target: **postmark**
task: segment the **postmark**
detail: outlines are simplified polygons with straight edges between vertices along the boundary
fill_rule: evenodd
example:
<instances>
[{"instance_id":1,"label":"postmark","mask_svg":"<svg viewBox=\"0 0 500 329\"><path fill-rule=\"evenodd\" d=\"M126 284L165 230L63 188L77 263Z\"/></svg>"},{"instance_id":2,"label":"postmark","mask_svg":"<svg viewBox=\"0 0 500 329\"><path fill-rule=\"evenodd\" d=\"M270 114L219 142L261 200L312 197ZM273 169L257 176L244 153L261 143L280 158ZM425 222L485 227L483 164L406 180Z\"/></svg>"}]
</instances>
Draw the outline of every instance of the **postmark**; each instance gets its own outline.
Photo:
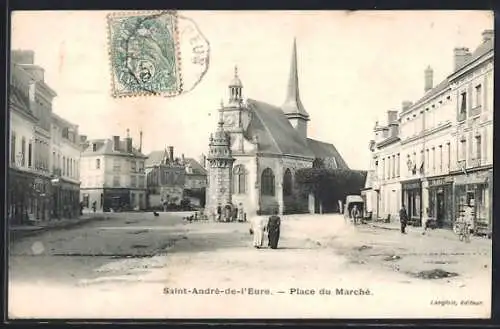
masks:
<instances>
[{"instance_id":1,"label":"postmark","mask_svg":"<svg viewBox=\"0 0 500 329\"><path fill-rule=\"evenodd\" d=\"M208 70L210 51L209 43L193 20L182 15L178 15L177 11L141 11L137 12L126 12L112 13L108 15L108 42L110 63L111 85L111 93L113 97L128 97L157 95L170 97L179 95L190 91L200 82Z\"/></svg>"}]
</instances>

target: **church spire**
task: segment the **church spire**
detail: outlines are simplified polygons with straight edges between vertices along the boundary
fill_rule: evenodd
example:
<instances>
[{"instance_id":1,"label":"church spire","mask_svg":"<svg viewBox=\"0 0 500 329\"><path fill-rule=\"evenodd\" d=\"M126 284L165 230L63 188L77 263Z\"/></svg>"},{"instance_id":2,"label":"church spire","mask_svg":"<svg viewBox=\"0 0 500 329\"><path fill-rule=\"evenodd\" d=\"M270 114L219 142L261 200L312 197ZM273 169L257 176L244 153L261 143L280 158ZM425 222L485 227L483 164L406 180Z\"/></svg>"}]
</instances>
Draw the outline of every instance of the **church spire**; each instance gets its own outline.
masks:
<instances>
[{"instance_id":1,"label":"church spire","mask_svg":"<svg viewBox=\"0 0 500 329\"><path fill-rule=\"evenodd\" d=\"M286 99L282 107L286 115L290 118L300 118L308 120L309 116L304 108L302 103L300 99L299 88L298 75L297 60L296 39L294 38L292 53L290 72L287 93Z\"/></svg>"}]
</instances>

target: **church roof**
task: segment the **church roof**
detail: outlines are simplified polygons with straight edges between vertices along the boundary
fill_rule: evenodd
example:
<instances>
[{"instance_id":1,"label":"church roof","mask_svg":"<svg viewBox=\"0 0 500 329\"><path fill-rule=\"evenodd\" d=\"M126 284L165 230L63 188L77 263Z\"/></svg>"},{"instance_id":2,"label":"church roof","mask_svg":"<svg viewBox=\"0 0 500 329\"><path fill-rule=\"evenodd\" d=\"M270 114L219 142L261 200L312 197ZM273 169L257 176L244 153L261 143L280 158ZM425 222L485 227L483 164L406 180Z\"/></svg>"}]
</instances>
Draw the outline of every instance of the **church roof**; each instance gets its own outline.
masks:
<instances>
[{"instance_id":1,"label":"church roof","mask_svg":"<svg viewBox=\"0 0 500 329\"><path fill-rule=\"evenodd\" d=\"M309 147L314 153L316 158L327 159L334 159L335 169L348 169L348 166L338 151L333 144L323 142L319 141L309 138L307 138L307 142Z\"/></svg>"},{"instance_id":2,"label":"church roof","mask_svg":"<svg viewBox=\"0 0 500 329\"><path fill-rule=\"evenodd\" d=\"M309 148L306 142L292 126L284 112L278 107L257 100L247 99L247 106L253 115L246 132L247 138L252 141L253 136L257 136L258 140L258 151L279 154L286 154L314 158L314 154Z\"/></svg>"},{"instance_id":3,"label":"church roof","mask_svg":"<svg viewBox=\"0 0 500 329\"><path fill-rule=\"evenodd\" d=\"M253 115L245 134L247 139L252 140L254 135L258 137L258 151L287 155L295 155L310 158L334 159L335 163L338 168L349 168L333 144L318 141L310 138L304 139L295 129L290 123L286 115L281 108L257 100L247 99L247 107Z\"/></svg>"}]
</instances>

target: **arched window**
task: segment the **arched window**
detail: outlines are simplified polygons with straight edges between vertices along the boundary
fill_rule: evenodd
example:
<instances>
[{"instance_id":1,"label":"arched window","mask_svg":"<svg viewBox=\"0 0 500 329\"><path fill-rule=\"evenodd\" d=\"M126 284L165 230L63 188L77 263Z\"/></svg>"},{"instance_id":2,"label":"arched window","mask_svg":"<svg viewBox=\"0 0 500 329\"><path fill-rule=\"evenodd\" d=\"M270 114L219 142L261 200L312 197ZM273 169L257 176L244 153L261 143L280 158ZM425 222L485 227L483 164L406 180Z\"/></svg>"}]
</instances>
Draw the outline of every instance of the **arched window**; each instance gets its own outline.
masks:
<instances>
[{"instance_id":1,"label":"arched window","mask_svg":"<svg viewBox=\"0 0 500 329\"><path fill-rule=\"evenodd\" d=\"M292 194L292 174L290 170L290 169L287 168L285 171L283 178L283 195L288 196Z\"/></svg>"},{"instance_id":2,"label":"arched window","mask_svg":"<svg viewBox=\"0 0 500 329\"><path fill-rule=\"evenodd\" d=\"M266 168L262 173L261 182L261 191L262 195L266 195L273 196L275 195L275 184L274 175L271 169L270 168Z\"/></svg>"},{"instance_id":3,"label":"arched window","mask_svg":"<svg viewBox=\"0 0 500 329\"><path fill-rule=\"evenodd\" d=\"M246 171L244 166L242 165L237 165L233 170L233 193L239 194L243 194L246 193Z\"/></svg>"}]
</instances>

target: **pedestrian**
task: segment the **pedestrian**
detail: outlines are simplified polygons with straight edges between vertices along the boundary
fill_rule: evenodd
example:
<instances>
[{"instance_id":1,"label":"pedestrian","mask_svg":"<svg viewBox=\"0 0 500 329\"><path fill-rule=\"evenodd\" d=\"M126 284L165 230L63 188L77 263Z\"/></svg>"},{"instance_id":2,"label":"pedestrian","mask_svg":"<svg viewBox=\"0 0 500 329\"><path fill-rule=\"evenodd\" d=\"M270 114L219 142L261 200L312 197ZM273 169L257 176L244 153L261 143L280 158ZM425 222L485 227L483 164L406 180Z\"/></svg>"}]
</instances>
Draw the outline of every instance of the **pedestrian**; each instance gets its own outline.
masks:
<instances>
[{"instance_id":1,"label":"pedestrian","mask_svg":"<svg viewBox=\"0 0 500 329\"><path fill-rule=\"evenodd\" d=\"M82 200L79 205L80 207L80 216L84 215L83 214L83 212L84 204Z\"/></svg>"},{"instance_id":2,"label":"pedestrian","mask_svg":"<svg viewBox=\"0 0 500 329\"><path fill-rule=\"evenodd\" d=\"M232 216L232 221L236 221L238 217L238 209L237 207L233 207Z\"/></svg>"},{"instance_id":3,"label":"pedestrian","mask_svg":"<svg viewBox=\"0 0 500 329\"><path fill-rule=\"evenodd\" d=\"M253 246L258 249L262 247L264 238L264 233L266 229L267 224L265 218L266 217L259 216L255 216L251 221L250 234L254 235L253 236Z\"/></svg>"},{"instance_id":4,"label":"pedestrian","mask_svg":"<svg viewBox=\"0 0 500 329\"><path fill-rule=\"evenodd\" d=\"M353 218L353 222L356 226L357 223L357 219L359 218L359 211L357 205L354 205L351 211L351 217Z\"/></svg>"},{"instance_id":5,"label":"pedestrian","mask_svg":"<svg viewBox=\"0 0 500 329\"><path fill-rule=\"evenodd\" d=\"M240 202L238 206L238 221L240 222L244 222L245 220L245 216L244 211L243 204Z\"/></svg>"},{"instance_id":6,"label":"pedestrian","mask_svg":"<svg viewBox=\"0 0 500 329\"><path fill-rule=\"evenodd\" d=\"M92 203L92 207L94 214L96 211L96 205L97 205L96 201L93 201Z\"/></svg>"},{"instance_id":7,"label":"pedestrian","mask_svg":"<svg viewBox=\"0 0 500 329\"><path fill-rule=\"evenodd\" d=\"M471 234L472 233L474 232L474 216L473 211L474 213L474 207L468 202L464 210L464 223Z\"/></svg>"},{"instance_id":8,"label":"pedestrian","mask_svg":"<svg viewBox=\"0 0 500 329\"><path fill-rule=\"evenodd\" d=\"M220 202L217 207L217 221L221 222L219 221L221 221L222 212L222 208L220 204Z\"/></svg>"},{"instance_id":9,"label":"pedestrian","mask_svg":"<svg viewBox=\"0 0 500 329\"><path fill-rule=\"evenodd\" d=\"M405 230L407 225L408 219L408 217L405 206L403 203L401 210L400 208L399 214L401 227L401 232L402 234L406 234Z\"/></svg>"},{"instance_id":10,"label":"pedestrian","mask_svg":"<svg viewBox=\"0 0 500 329\"><path fill-rule=\"evenodd\" d=\"M279 214L278 210L275 210L272 216L269 217L267 227L268 237L269 241L268 245L273 249L277 249L278 243L280 236L280 217L277 215Z\"/></svg>"}]
</instances>

